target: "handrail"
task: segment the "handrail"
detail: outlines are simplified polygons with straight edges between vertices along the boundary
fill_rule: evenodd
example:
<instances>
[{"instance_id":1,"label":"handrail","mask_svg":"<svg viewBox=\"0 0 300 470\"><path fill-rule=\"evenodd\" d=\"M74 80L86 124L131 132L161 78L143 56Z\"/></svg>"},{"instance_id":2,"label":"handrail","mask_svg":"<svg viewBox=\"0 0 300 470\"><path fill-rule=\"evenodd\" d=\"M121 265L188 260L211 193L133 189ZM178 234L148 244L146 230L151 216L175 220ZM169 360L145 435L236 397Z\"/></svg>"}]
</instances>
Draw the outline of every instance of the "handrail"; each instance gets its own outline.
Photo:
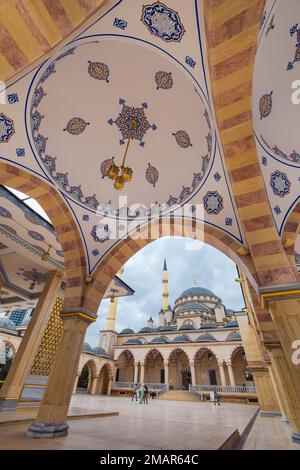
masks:
<instances>
[{"instance_id":1,"label":"handrail","mask_svg":"<svg viewBox=\"0 0 300 470\"><path fill-rule=\"evenodd\" d=\"M128 388L132 389L136 386L141 386L141 383L127 382L113 382L112 387L121 388ZM166 386L166 385L169 386L169 384L157 383L146 383L145 381L145 385L147 385L148 389L156 390L160 390Z\"/></svg>"},{"instance_id":2,"label":"handrail","mask_svg":"<svg viewBox=\"0 0 300 470\"><path fill-rule=\"evenodd\" d=\"M241 393L243 394L256 393L256 389L255 386L229 386L209 385L190 385L188 389L192 392L207 392L214 391L224 393Z\"/></svg>"}]
</instances>

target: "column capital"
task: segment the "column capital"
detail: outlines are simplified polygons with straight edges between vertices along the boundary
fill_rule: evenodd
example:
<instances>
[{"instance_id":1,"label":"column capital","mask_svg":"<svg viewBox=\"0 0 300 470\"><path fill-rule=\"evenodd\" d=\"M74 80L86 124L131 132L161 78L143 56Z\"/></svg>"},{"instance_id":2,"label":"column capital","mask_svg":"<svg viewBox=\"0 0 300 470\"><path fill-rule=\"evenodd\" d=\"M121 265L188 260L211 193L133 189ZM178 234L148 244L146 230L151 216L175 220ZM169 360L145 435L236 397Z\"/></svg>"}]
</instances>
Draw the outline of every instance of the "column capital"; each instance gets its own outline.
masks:
<instances>
[{"instance_id":1,"label":"column capital","mask_svg":"<svg viewBox=\"0 0 300 470\"><path fill-rule=\"evenodd\" d=\"M276 285L268 286L259 288L258 291L260 297L261 303L262 309L271 301L277 301L289 299L300 299L300 282L290 284Z\"/></svg>"},{"instance_id":2,"label":"column capital","mask_svg":"<svg viewBox=\"0 0 300 470\"><path fill-rule=\"evenodd\" d=\"M63 320L70 318L75 318L77 317L82 319L89 323L91 323L95 322L97 318L97 314L91 312L87 310L80 307L81 308L63 309L62 310L60 314Z\"/></svg>"}]
</instances>

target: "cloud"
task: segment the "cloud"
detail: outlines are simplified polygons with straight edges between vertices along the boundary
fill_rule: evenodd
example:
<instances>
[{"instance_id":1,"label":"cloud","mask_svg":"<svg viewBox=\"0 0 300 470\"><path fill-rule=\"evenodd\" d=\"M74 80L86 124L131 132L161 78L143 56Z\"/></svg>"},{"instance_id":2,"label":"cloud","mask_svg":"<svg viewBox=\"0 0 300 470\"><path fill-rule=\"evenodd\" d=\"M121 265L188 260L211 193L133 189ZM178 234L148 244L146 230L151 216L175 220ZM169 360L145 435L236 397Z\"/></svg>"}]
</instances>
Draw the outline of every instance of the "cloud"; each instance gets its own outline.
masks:
<instances>
[{"instance_id":1,"label":"cloud","mask_svg":"<svg viewBox=\"0 0 300 470\"><path fill-rule=\"evenodd\" d=\"M125 265L125 270L123 276L124 281L135 290L135 295L119 299L117 314L116 330L120 332L123 328L130 327L136 331L146 325L148 319L151 315L155 322L158 322L158 314L162 306L162 272L164 257L167 261L169 283L170 303L172 307L183 290L193 286L196 280L198 286L206 287L220 297L227 308L240 309L244 307L244 303L240 285L234 281L237 276L236 265L222 253L208 245L182 238L172 237L167 237L153 242L134 255ZM109 300L103 300L99 308L97 321L87 329L86 341L93 346L97 345L99 341L99 332L104 325L109 307ZM199 243L200 250L188 249L193 245L195 248L195 243Z\"/></svg>"}]
</instances>

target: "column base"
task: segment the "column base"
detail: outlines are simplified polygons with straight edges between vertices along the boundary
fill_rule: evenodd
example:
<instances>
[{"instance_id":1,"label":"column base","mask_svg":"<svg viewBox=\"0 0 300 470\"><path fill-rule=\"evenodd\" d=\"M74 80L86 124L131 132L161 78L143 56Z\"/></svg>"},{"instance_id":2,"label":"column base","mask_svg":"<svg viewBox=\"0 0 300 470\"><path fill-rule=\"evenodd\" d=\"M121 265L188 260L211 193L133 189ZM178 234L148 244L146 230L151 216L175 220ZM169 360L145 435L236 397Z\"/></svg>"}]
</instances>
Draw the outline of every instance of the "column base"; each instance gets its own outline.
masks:
<instances>
[{"instance_id":1,"label":"column base","mask_svg":"<svg viewBox=\"0 0 300 470\"><path fill-rule=\"evenodd\" d=\"M282 416L280 412L278 411L272 411L264 410L260 410L260 411L259 415L263 417L280 417Z\"/></svg>"},{"instance_id":2,"label":"column base","mask_svg":"<svg viewBox=\"0 0 300 470\"><path fill-rule=\"evenodd\" d=\"M39 439L56 438L66 436L68 435L69 424L68 426L67 422L54 424L50 424L34 422L30 426L25 434L27 437L31 437Z\"/></svg>"},{"instance_id":3,"label":"column base","mask_svg":"<svg viewBox=\"0 0 300 470\"><path fill-rule=\"evenodd\" d=\"M280 419L280 421L284 423L285 424L290 424L290 422L286 416L282 416Z\"/></svg>"},{"instance_id":4,"label":"column base","mask_svg":"<svg viewBox=\"0 0 300 470\"><path fill-rule=\"evenodd\" d=\"M291 437L294 443L295 442L300 444L300 434L298 433L292 433Z\"/></svg>"}]
</instances>

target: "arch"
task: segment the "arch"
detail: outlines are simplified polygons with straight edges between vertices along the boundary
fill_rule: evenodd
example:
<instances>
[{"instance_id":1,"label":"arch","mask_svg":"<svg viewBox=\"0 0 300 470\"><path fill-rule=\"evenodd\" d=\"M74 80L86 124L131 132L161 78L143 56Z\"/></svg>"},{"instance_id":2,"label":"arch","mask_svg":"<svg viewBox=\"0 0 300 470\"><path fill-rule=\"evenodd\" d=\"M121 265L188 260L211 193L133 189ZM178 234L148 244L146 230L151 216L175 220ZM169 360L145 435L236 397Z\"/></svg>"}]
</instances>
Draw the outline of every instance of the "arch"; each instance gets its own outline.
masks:
<instances>
[{"instance_id":1,"label":"arch","mask_svg":"<svg viewBox=\"0 0 300 470\"><path fill-rule=\"evenodd\" d=\"M64 308L77 308L82 306L83 291L86 273L86 264L83 246L80 235L70 211L56 189L45 181L19 168L13 166L7 163L0 162L0 184L7 186L20 191L35 199L45 211L49 217L57 234L58 239L62 247L64 256L66 283L66 289L64 299Z\"/></svg>"},{"instance_id":2,"label":"arch","mask_svg":"<svg viewBox=\"0 0 300 470\"><path fill-rule=\"evenodd\" d=\"M247 369L247 363L244 348L241 346L235 348L232 352L231 357L231 364L234 378L235 382L235 385L240 386L246 385L248 372ZM252 381L252 378L251 380L248 381Z\"/></svg>"},{"instance_id":3,"label":"arch","mask_svg":"<svg viewBox=\"0 0 300 470\"><path fill-rule=\"evenodd\" d=\"M116 361L116 372L115 381L118 382L133 382L134 380L134 365L135 361L134 354L128 349L121 351Z\"/></svg>"},{"instance_id":4,"label":"arch","mask_svg":"<svg viewBox=\"0 0 300 470\"><path fill-rule=\"evenodd\" d=\"M255 288L258 289L258 280L256 274L254 265L250 255L241 255L244 251L243 245L225 233L220 229L216 228L202 222L196 222L189 219L185 221L182 217L166 219L159 218L152 222L144 226L130 238L118 242L112 251L103 258L95 273L93 281L87 288L87 294L85 297L85 308L90 309L100 302L112 278L129 259L141 249L154 240L151 236L150 229L152 233L156 232L157 238L161 238L165 236L183 236L191 239L203 241L220 251L238 265L242 271L246 274ZM183 225L184 227L184 236L183 233Z\"/></svg>"},{"instance_id":5,"label":"arch","mask_svg":"<svg viewBox=\"0 0 300 470\"><path fill-rule=\"evenodd\" d=\"M86 359L81 367L80 373L77 375L79 375L78 384L78 388L86 389L87 393L91 393L92 386L93 380L97 375L97 366L94 360L92 359Z\"/></svg>"},{"instance_id":6,"label":"arch","mask_svg":"<svg viewBox=\"0 0 300 470\"><path fill-rule=\"evenodd\" d=\"M147 383L164 383L164 358L162 353L158 348L153 348L149 351L148 351L142 362L144 362L145 371L144 374L144 381Z\"/></svg>"},{"instance_id":7,"label":"arch","mask_svg":"<svg viewBox=\"0 0 300 470\"><path fill-rule=\"evenodd\" d=\"M194 360L195 376L196 384L201 385L221 385L221 380L219 368L219 360L216 353L212 349L204 347L197 350L194 356Z\"/></svg>"},{"instance_id":8,"label":"arch","mask_svg":"<svg viewBox=\"0 0 300 470\"><path fill-rule=\"evenodd\" d=\"M296 255L295 246L296 240L300 232L300 200L294 207L292 211L290 212L288 216L282 232L282 244L287 246L285 250L289 259L291 266L297 271L295 255Z\"/></svg>"},{"instance_id":9,"label":"arch","mask_svg":"<svg viewBox=\"0 0 300 470\"><path fill-rule=\"evenodd\" d=\"M177 389L188 389L191 382L191 378L190 359L187 353L181 348L174 348L168 357L169 380L170 388Z\"/></svg>"},{"instance_id":10,"label":"arch","mask_svg":"<svg viewBox=\"0 0 300 470\"><path fill-rule=\"evenodd\" d=\"M96 393L102 395L107 395L109 392L109 382L113 380L113 372L111 366L108 362L106 362L101 367L98 380L97 379Z\"/></svg>"}]
</instances>

